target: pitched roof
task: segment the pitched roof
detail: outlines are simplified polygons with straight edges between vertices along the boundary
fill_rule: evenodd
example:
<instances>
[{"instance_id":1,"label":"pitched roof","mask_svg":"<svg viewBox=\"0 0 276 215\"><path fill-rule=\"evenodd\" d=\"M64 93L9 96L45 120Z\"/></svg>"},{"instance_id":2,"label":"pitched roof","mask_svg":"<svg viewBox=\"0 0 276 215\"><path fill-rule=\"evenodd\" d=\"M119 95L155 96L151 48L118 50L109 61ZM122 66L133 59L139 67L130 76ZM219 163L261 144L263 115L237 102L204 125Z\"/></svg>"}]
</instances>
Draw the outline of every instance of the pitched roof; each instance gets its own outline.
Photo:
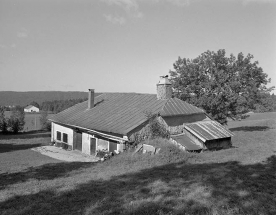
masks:
<instances>
[{"instance_id":1,"label":"pitched roof","mask_svg":"<svg viewBox=\"0 0 276 215\"><path fill-rule=\"evenodd\" d=\"M198 150L202 149L202 147L201 147L194 142L193 140L183 133L179 135L171 135L171 138L181 145L185 147L185 149L189 151Z\"/></svg>"},{"instance_id":2,"label":"pitched roof","mask_svg":"<svg viewBox=\"0 0 276 215\"><path fill-rule=\"evenodd\" d=\"M153 94L123 93L105 93L95 97L95 105L92 109L87 109L88 107L87 101L77 104L51 117L50 120L61 123L104 132L126 135L136 127L147 121L146 112L156 113L160 113L161 116L187 115L200 113L204 113L203 110L187 103L176 98L172 98L167 100L157 100L157 96Z\"/></svg>"},{"instance_id":3,"label":"pitched roof","mask_svg":"<svg viewBox=\"0 0 276 215\"><path fill-rule=\"evenodd\" d=\"M31 105L26 106L24 109L29 109L33 107L37 108L38 107Z\"/></svg>"},{"instance_id":4,"label":"pitched roof","mask_svg":"<svg viewBox=\"0 0 276 215\"><path fill-rule=\"evenodd\" d=\"M198 122L186 124L184 128L195 135L196 136L204 142L205 142L208 140L218 139L230 137L235 135L229 130L219 123L215 121L201 121L199 122Z\"/></svg>"}]
</instances>

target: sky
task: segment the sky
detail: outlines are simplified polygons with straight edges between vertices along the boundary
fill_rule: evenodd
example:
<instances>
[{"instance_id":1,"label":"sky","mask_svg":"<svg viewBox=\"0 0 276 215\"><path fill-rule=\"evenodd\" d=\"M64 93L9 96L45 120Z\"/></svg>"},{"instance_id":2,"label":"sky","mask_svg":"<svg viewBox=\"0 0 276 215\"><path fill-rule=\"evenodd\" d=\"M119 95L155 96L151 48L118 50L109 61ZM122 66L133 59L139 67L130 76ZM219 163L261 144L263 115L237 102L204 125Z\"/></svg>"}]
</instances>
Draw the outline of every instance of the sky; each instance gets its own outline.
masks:
<instances>
[{"instance_id":1,"label":"sky","mask_svg":"<svg viewBox=\"0 0 276 215\"><path fill-rule=\"evenodd\" d=\"M97 92L123 92L156 93L156 85L161 75L167 75L173 68L173 63L179 58L195 58L207 50L214 51L225 49L228 56L232 53L236 56L241 52L246 56L249 52L273 81L267 86L276 86L276 0L110 0L0 0L0 91L86 91L93 88Z\"/></svg>"}]
</instances>

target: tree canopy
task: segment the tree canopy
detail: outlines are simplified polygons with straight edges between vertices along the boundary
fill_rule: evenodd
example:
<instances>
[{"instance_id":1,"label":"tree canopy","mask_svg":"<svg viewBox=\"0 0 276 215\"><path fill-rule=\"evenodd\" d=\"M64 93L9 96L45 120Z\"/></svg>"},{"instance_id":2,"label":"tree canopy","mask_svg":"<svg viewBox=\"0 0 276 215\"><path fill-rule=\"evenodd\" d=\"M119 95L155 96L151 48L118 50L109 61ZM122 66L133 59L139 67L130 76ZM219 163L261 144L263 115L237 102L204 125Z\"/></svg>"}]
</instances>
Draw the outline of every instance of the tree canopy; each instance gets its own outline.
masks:
<instances>
[{"instance_id":1,"label":"tree canopy","mask_svg":"<svg viewBox=\"0 0 276 215\"><path fill-rule=\"evenodd\" d=\"M8 126L13 133L17 133L22 130L23 130L25 123L25 114L23 108L19 106L16 106L16 107L12 109L12 113L9 119L8 120Z\"/></svg>"},{"instance_id":2,"label":"tree canopy","mask_svg":"<svg viewBox=\"0 0 276 215\"><path fill-rule=\"evenodd\" d=\"M256 61L252 62L253 58L253 55L249 54L245 57L243 53L239 53L236 58L232 53L228 58L224 49L222 49L215 52L211 51L207 51L203 53L195 59L180 58L173 64L174 70L170 70L170 79L172 83L175 96L183 100L202 108L216 120L223 124L227 123L227 117L236 118L249 111L254 110L258 107L263 106L264 95L270 92L273 89L265 87L270 81L267 74L263 72L262 68L258 66L258 62Z\"/></svg>"},{"instance_id":3,"label":"tree canopy","mask_svg":"<svg viewBox=\"0 0 276 215\"><path fill-rule=\"evenodd\" d=\"M0 132L5 133L7 132L8 124L7 125L7 120L5 116L5 108L1 106L0 107Z\"/></svg>"}]
</instances>

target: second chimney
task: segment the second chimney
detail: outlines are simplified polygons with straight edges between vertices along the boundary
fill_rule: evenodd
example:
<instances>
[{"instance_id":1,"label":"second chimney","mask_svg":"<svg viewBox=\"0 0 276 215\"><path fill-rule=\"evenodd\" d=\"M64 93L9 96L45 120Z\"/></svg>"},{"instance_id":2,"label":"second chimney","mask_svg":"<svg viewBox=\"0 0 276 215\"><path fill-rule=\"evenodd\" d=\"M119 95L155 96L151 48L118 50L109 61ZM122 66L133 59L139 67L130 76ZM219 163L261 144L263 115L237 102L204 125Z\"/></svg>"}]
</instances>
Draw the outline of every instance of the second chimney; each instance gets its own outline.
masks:
<instances>
[{"instance_id":1,"label":"second chimney","mask_svg":"<svg viewBox=\"0 0 276 215\"><path fill-rule=\"evenodd\" d=\"M160 80L157 85L157 97L158 101L160 99L168 99L172 98L172 85L168 79L168 78L167 74L166 76L160 76Z\"/></svg>"},{"instance_id":2,"label":"second chimney","mask_svg":"<svg viewBox=\"0 0 276 215\"><path fill-rule=\"evenodd\" d=\"M94 89L89 89L88 94L88 109L90 109L94 107Z\"/></svg>"}]
</instances>

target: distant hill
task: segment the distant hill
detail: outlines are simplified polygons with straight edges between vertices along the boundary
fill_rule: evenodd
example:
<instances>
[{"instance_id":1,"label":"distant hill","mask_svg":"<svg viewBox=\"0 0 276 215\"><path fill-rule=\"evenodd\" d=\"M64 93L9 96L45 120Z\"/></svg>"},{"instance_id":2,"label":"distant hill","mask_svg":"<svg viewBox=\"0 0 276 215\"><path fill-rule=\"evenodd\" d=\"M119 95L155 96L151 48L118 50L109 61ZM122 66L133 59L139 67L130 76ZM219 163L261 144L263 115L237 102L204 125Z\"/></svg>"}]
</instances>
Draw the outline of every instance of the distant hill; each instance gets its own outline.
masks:
<instances>
[{"instance_id":1,"label":"distant hill","mask_svg":"<svg viewBox=\"0 0 276 215\"><path fill-rule=\"evenodd\" d=\"M33 101L37 102L39 104L46 101L62 100L75 99L86 99L88 96L88 92L74 91L67 91L69 92L61 91L33 91L25 92L5 91L0 91L0 106L16 105L25 106L29 104ZM102 93L96 93L96 95L94 96L96 96Z\"/></svg>"}]
</instances>

